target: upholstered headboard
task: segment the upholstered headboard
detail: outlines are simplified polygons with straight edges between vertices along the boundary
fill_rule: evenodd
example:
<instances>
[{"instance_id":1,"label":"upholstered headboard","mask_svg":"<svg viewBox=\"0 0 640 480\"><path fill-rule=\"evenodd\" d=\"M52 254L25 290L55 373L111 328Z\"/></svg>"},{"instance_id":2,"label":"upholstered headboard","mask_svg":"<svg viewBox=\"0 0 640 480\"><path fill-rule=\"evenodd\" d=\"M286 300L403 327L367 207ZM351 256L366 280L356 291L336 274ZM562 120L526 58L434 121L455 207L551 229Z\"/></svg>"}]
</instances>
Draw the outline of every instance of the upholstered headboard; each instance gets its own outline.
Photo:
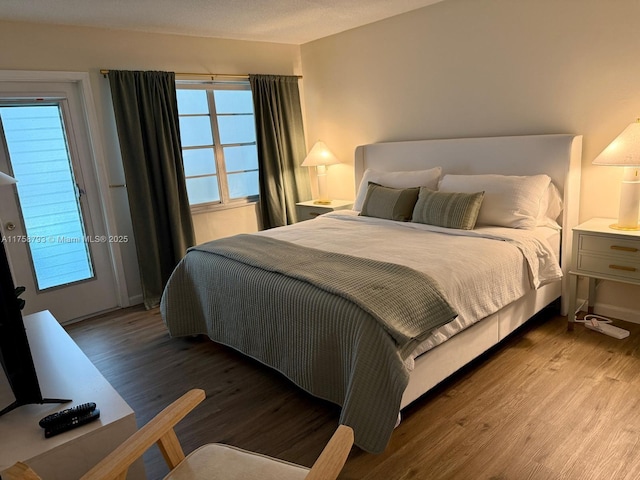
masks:
<instances>
[{"instance_id":1,"label":"upholstered headboard","mask_svg":"<svg viewBox=\"0 0 640 480\"><path fill-rule=\"evenodd\" d=\"M355 179L357 188L364 172L368 168L385 171L419 170L441 165L444 174L484 174L525 175L548 174L563 195L564 205L561 222L563 229L563 237L561 249L561 263L564 274L562 290L563 294L563 315L566 309L565 293L568 286L568 273L572 244L571 230L578 222L579 208L582 136L565 134L516 136L448 139L377 143L357 147L355 153Z\"/></svg>"}]
</instances>

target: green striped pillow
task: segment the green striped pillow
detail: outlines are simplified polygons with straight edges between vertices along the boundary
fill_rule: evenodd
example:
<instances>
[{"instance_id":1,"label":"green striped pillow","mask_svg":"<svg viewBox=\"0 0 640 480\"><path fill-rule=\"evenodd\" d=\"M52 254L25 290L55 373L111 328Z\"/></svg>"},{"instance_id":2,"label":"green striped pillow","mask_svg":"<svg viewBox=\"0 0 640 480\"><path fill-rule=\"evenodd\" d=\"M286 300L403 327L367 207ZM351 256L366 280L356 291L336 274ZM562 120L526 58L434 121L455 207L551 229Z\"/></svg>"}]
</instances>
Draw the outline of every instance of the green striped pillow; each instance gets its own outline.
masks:
<instances>
[{"instance_id":1,"label":"green striped pillow","mask_svg":"<svg viewBox=\"0 0 640 480\"><path fill-rule=\"evenodd\" d=\"M470 230L474 228L485 192L469 193L440 192L421 187L417 203L414 208L411 221L415 223L420 223L449 228Z\"/></svg>"},{"instance_id":2,"label":"green striped pillow","mask_svg":"<svg viewBox=\"0 0 640 480\"><path fill-rule=\"evenodd\" d=\"M420 187L401 189L386 187L373 182L369 182L366 195L360 215L399 221L411 221L414 208L420 191Z\"/></svg>"}]
</instances>

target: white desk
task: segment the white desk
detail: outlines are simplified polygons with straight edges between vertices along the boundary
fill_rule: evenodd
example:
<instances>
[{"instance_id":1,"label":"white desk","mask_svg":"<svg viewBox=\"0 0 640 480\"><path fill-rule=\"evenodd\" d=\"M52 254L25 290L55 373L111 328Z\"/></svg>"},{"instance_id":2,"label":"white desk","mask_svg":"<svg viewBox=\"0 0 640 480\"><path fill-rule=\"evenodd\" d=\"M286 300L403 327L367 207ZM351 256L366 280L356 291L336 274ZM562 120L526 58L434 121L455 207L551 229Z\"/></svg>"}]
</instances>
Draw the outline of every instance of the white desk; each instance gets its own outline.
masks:
<instances>
[{"instance_id":1,"label":"white desk","mask_svg":"<svg viewBox=\"0 0 640 480\"><path fill-rule=\"evenodd\" d=\"M76 480L137 429L134 412L100 373L49 312L45 311L25 316L24 321L43 398L70 398L73 402L65 404L24 405L0 417L0 472L19 461L23 461L33 468L44 480ZM95 402L100 410L100 419L47 439L38 423L42 417L66 408L88 402ZM2 407L14 400L1 368L2 381L0 388L0 397L3 401ZM131 480L146 479L143 464L140 460L131 467L127 478Z\"/></svg>"}]
</instances>

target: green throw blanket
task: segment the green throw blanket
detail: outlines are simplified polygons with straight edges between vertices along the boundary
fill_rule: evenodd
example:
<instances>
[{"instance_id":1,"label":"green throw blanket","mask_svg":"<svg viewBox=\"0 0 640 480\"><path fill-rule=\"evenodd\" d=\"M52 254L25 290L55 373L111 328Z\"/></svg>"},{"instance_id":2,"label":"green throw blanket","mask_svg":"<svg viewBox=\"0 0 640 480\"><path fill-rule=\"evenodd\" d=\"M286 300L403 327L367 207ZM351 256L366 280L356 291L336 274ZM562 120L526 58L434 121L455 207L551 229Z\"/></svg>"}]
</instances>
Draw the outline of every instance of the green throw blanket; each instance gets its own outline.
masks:
<instances>
[{"instance_id":1,"label":"green throw blanket","mask_svg":"<svg viewBox=\"0 0 640 480\"><path fill-rule=\"evenodd\" d=\"M357 446L377 454L385 449L397 419L401 399L409 376L402 360L434 329L452 320L456 315L432 279L407 267L304 247L260 235L239 235L193 247L174 272L163 295L161 309L164 319L172 336L206 333L215 341L228 345L278 370L312 394L343 406L340 422L354 427Z\"/></svg>"}]
</instances>

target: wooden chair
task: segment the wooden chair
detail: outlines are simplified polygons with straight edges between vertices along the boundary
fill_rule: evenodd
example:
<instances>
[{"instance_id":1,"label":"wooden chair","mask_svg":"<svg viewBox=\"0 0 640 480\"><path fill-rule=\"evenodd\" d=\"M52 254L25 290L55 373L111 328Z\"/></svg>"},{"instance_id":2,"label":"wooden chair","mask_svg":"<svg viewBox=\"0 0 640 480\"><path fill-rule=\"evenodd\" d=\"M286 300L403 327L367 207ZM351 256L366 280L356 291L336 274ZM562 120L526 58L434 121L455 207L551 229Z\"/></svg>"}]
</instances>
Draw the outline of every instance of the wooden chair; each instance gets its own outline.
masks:
<instances>
[{"instance_id":1,"label":"wooden chair","mask_svg":"<svg viewBox=\"0 0 640 480\"><path fill-rule=\"evenodd\" d=\"M82 477L80 480L125 480L128 469L148 448L157 443L171 471L164 480L206 479L211 480L255 480L332 480L337 478L348 456L353 444L353 431L349 426L340 425L314 464L310 469L294 464L222 444L209 444L201 447L185 457L181 446L174 430L175 425L200 403L205 399L205 392L199 389L195 389L188 392L170 405L130 437ZM3 480L41 480L39 476L24 463L18 462L2 474Z\"/></svg>"}]
</instances>

